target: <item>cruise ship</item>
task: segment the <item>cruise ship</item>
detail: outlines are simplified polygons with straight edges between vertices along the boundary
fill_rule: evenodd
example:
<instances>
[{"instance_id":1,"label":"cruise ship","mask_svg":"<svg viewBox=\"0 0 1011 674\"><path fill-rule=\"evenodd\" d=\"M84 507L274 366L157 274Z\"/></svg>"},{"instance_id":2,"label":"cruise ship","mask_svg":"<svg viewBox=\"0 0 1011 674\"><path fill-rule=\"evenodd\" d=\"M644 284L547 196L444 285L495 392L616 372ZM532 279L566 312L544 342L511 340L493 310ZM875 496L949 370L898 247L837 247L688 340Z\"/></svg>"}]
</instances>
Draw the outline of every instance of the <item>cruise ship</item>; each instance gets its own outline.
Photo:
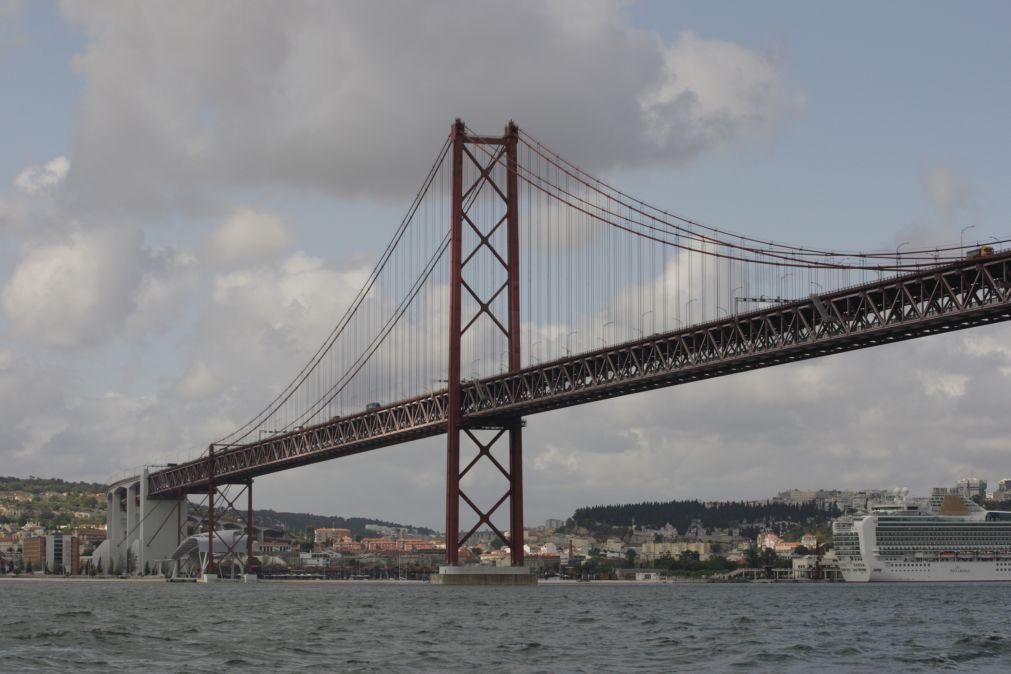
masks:
<instances>
[{"instance_id":1,"label":"cruise ship","mask_svg":"<svg viewBox=\"0 0 1011 674\"><path fill-rule=\"evenodd\" d=\"M833 541L842 577L849 582L944 581L1011 581L1011 512L987 511L954 489L934 488L929 499L906 500L904 493L898 493L893 503L870 506L865 513L844 516L833 522Z\"/></svg>"}]
</instances>

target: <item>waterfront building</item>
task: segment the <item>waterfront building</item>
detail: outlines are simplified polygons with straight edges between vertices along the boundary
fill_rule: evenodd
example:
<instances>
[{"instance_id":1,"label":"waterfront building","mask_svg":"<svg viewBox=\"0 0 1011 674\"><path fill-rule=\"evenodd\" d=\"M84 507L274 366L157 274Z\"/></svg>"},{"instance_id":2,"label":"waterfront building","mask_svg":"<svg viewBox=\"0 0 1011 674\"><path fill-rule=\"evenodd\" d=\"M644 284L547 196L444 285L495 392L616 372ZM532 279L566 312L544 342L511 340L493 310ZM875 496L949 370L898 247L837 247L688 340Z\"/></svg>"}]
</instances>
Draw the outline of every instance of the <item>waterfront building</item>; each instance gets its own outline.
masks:
<instances>
[{"instance_id":1,"label":"waterfront building","mask_svg":"<svg viewBox=\"0 0 1011 674\"><path fill-rule=\"evenodd\" d=\"M22 544L16 536L12 535L8 535L4 536L0 536L0 554L5 554L9 559L12 555L20 553Z\"/></svg>"},{"instance_id":2,"label":"waterfront building","mask_svg":"<svg viewBox=\"0 0 1011 674\"><path fill-rule=\"evenodd\" d=\"M106 540L107 532L105 525L100 526L83 526L75 528L73 534L79 540L81 548L90 551L95 549L99 545Z\"/></svg>"},{"instance_id":3,"label":"waterfront building","mask_svg":"<svg viewBox=\"0 0 1011 674\"><path fill-rule=\"evenodd\" d=\"M340 541L348 540L352 539L350 530L346 528L317 528L315 531L315 543L327 544Z\"/></svg>"},{"instance_id":4,"label":"waterfront building","mask_svg":"<svg viewBox=\"0 0 1011 674\"><path fill-rule=\"evenodd\" d=\"M959 480L956 487L957 493L961 494L972 500L981 503L986 497L987 484L986 480L974 477L969 477Z\"/></svg>"},{"instance_id":5,"label":"waterfront building","mask_svg":"<svg viewBox=\"0 0 1011 674\"><path fill-rule=\"evenodd\" d=\"M823 556L820 562L820 569L816 570L819 561L815 555L805 555L792 558L792 568L793 578L798 580L807 579L842 580L842 577L837 559L832 551Z\"/></svg>"},{"instance_id":6,"label":"waterfront building","mask_svg":"<svg viewBox=\"0 0 1011 674\"><path fill-rule=\"evenodd\" d=\"M45 539L45 552L46 564L50 573L58 575L77 575L80 571L80 541L76 536L61 534L50 534Z\"/></svg>"},{"instance_id":7,"label":"waterfront building","mask_svg":"<svg viewBox=\"0 0 1011 674\"><path fill-rule=\"evenodd\" d=\"M1004 505L1011 504L1011 478L1000 479L996 490L993 495L993 500L998 504Z\"/></svg>"},{"instance_id":8,"label":"waterfront building","mask_svg":"<svg viewBox=\"0 0 1011 674\"><path fill-rule=\"evenodd\" d=\"M615 575L618 580L649 582L655 582L660 580L662 572L658 569L636 568L631 568L627 569L615 569Z\"/></svg>"},{"instance_id":9,"label":"waterfront building","mask_svg":"<svg viewBox=\"0 0 1011 674\"><path fill-rule=\"evenodd\" d=\"M641 545L640 558L642 562L653 562L666 555L678 559L683 553L687 552L698 554L700 562L708 560L712 553L712 544L707 541L668 541L654 542L650 541Z\"/></svg>"},{"instance_id":10,"label":"waterfront building","mask_svg":"<svg viewBox=\"0 0 1011 674\"><path fill-rule=\"evenodd\" d=\"M30 566L33 571L41 572L45 568L46 558L46 536L31 536L24 539L22 543L22 559L26 569Z\"/></svg>"},{"instance_id":11,"label":"waterfront building","mask_svg":"<svg viewBox=\"0 0 1011 674\"><path fill-rule=\"evenodd\" d=\"M261 552L273 555L282 555L291 553L293 551L298 552L299 548L297 543L290 539L267 539L260 541L254 539L253 544L254 555Z\"/></svg>"},{"instance_id":12,"label":"waterfront building","mask_svg":"<svg viewBox=\"0 0 1011 674\"><path fill-rule=\"evenodd\" d=\"M780 537L773 532L768 530L760 533L757 538L757 547L764 549L768 549L775 550L777 545L779 545L784 542Z\"/></svg>"}]
</instances>

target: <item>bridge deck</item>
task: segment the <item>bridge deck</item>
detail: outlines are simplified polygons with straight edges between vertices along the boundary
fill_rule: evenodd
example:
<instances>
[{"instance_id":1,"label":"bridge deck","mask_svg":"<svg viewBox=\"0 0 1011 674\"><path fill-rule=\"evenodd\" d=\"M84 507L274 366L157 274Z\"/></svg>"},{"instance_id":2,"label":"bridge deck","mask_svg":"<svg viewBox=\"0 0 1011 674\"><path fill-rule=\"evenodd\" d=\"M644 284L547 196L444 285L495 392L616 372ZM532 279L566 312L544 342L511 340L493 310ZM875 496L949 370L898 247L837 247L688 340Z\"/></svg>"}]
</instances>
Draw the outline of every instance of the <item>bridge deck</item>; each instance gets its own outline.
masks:
<instances>
[{"instance_id":1,"label":"bridge deck","mask_svg":"<svg viewBox=\"0 0 1011 674\"><path fill-rule=\"evenodd\" d=\"M463 388L463 419L475 425L494 424L506 419L683 383L998 322L1011 319L1011 252L932 268L774 306L537 365L522 370L466 383ZM444 433L448 393L443 390L367 412L240 446L216 450L213 463L206 457L150 474L150 494L168 495L204 489L212 481L222 484Z\"/></svg>"}]
</instances>

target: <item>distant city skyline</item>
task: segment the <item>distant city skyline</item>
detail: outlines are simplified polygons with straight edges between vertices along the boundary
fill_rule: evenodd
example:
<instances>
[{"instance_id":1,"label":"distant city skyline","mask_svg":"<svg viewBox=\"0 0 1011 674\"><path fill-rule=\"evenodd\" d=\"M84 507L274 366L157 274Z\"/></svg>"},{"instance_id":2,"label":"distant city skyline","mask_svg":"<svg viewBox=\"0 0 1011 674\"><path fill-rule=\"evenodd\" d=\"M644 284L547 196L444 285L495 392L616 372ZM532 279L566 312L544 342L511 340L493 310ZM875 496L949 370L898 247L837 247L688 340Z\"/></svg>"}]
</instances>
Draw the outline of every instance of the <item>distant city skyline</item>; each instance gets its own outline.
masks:
<instances>
[{"instance_id":1,"label":"distant city skyline","mask_svg":"<svg viewBox=\"0 0 1011 674\"><path fill-rule=\"evenodd\" d=\"M0 462L4 473L111 481L147 462L187 460L260 409L314 350L337 319L399 220L453 118L497 132L508 119L636 196L728 229L789 242L850 249L986 240L1011 234L1011 147L1004 113L1011 105L1004 64L1011 62L1011 7L1004 3L904 2L852 5L626 2L470 4L264 4L257 12L229 4L0 2L0 125L0 401ZM1006 414L1011 355L1009 326L992 326L532 416L525 433L526 520L565 517L581 504L677 499L763 498L802 482L858 489L873 485L908 486L915 494L977 474L992 484L1011 474L1011 418ZM358 514L443 527L444 440L438 439L368 453L257 479L257 502L279 510ZM498 26L492 31L446 30L460 23Z\"/></svg>"}]
</instances>

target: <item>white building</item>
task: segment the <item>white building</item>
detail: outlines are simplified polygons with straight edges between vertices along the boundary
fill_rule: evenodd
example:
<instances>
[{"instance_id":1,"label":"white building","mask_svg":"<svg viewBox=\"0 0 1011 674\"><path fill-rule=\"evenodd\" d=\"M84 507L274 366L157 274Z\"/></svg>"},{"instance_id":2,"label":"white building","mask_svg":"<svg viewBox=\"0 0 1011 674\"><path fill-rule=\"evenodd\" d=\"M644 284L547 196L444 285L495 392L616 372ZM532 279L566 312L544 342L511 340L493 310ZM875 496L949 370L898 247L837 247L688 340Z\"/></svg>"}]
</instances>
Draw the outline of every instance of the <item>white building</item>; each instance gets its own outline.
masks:
<instances>
[{"instance_id":1,"label":"white building","mask_svg":"<svg viewBox=\"0 0 1011 674\"><path fill-rule=\"evenodd\" d=\"M971 499L978 500L983 500L986 496L987 482L983 479L972 477L968 477L958 481L956 488L957 492Z\"/></svg>"}]
</instances>

